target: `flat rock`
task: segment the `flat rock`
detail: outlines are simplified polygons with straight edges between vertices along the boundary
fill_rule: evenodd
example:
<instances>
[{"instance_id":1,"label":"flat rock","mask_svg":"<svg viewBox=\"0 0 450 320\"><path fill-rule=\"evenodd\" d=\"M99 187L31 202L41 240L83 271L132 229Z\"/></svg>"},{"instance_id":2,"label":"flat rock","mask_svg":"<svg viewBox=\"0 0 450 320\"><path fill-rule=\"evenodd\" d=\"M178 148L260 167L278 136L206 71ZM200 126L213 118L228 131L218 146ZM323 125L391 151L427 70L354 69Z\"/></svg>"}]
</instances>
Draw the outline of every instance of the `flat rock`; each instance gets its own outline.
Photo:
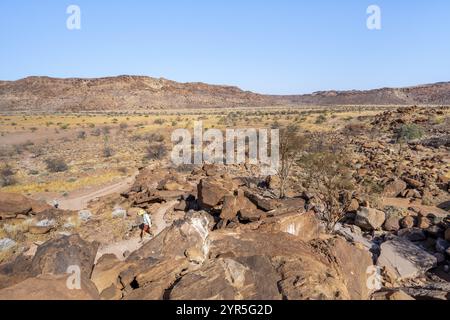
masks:
<instances>
[{"instance_id":1,"label":"flat rock","mask_svg":"<svg viewBox=\"0 0 450 320\"><path fill-rule=\"evenodd\" d=\"M355 218L355 224L365 230L374 230L378 229L382 226L385 221L386 216L384 212L376 209L365 207L361 207L358 211Z\"/></svg>"},{"instance_id":2,"label":"flat rock","mask_svg":"<svg viewBox=\"0 0 450 320\"><path fill-rule=\"evenodd\" d=\"M386 197L396 197L407 188L407 184L402 180L401 179L397 179L386 185L383 191L383 195Z\"/></svg>"},{"instance_id":3,"label":"flat rock","mask_svg":"<svg viewBox=\"0 0 450 320\"><path fill-rule=\"evenodd\" d=\"M90 243L84 240L78 235L71 235L69 236L63 236L59 238L50 240L39 246L34 257L33 258L31 267L33 274L37 275L42 274L65 274L70 266L76 266L80 267L81 272L86 278L90 278L92 271L98 247L98 243Z\"/></svg>"},{"instance_id":4,"label":"flat rock","mask_svg":"<svg viewBox=\"0 0 450 320\"><path fill-rule=\"evenodd\" d=\"M259 256L246 256L248 257L228 258L222 258L210 261L199 270L191 273L181 278L170 292L169 298L173 300L256 300L281 300L282 297L278 291L277 282L281 279L267 257Z\"/></svg>"},{"instance_id":5,"label":"flat rock","mask_svg":"<svg viewBox=\"0 0 450 320\"><path fill-rule=\"evenodd\" d=\"M426 237L425 233L422 229L418 228L407 228L409 229L405 229L399 230L397 234L399 237L407 239L407 240L415 242L416 241L422 241L426 239Z\"/></svg>"},{"instance_id":6,"label":"flat rock","mask_svg":"<svg viewBox=\"0 0 450 320\"><path fill-rule=\"evenodd\" d=\"M377 264L382 267L386 268L386 270L398 280L412 279L422 275L427 271L437 265L437 258L407 240L397 237L385 242L381 245L381 253L378 259Z\"/></svg>"},{"instance_id":7,"label":"flat rock","mask_svg":"<svg viewBox=\"0 0 450 320\"><path fill-rule=\"evenodd\" d=\"M89 280L84 277L81 277L80 288L69 289L68 283L70 275L66 274L60 275L50 275L46 274L33 278L29 278L13 286L0 290L0 300L98 300L99 296L95 285Z\"/></svg>"}]
</instances>

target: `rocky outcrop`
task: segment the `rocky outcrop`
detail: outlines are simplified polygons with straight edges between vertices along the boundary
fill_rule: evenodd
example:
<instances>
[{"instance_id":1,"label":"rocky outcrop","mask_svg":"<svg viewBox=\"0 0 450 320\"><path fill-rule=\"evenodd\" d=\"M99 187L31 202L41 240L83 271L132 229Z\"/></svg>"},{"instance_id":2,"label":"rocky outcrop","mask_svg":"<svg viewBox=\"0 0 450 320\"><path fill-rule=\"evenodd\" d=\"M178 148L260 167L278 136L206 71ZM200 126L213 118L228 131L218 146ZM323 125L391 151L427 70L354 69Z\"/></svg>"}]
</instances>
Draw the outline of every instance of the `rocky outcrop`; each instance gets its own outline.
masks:
<instances>
[{"instance_id":1,"label":"rocky outcrop","mask_svg":"<svg viewBox=\"0 0 450 320\"><path fill-rule=\"evenodd\" d=\"M13 286L0 290L0 300L98 300L99 296L95 285L88 279L81 277L80 284L80 288L75 288L71 289L67 284L71 280L69 275L53 275L45 274L33 278L29 278Z\"/></svg>"},{"instance_id":2,"label":"rocky outcrop","mask_svg":"<svg viewBox=\"0 0 450 320\"><path fill-rule=\"evenodd\" d=\"M51 208L52 207L43 202L36 201L26 197L19 194L11 193L6 193L0 192L0 220L15 218L20 215L26 215L39 213Z\"/></svg>"},{"instance_id":3,"label":"rocky outcrop","mask_svg":"<svg viewBox=\"0 0 450 320\"><path fill-rule=\"evenodd\" d=\"M374 230L378 229L382 226L385 221L385 213L382 211L376 209L364 207L357 212L355 220L355 224L360 227L366 230Z\"/></svg>"},{"instance_id":4,"label":"rocky outcrop","mask_svg":"<svg viewBox=\"0 0 450 320\"><path fill-rule=\"evenodd\" d=\"M396 281L401 281L407 279L411 279L422 275L427 271L437 265L437 258L423 250L409 241L401 238L394 238L385 242L381 246L381 253L378 259L377 264L385 269L389 276Z\"/></svg>"},{"instance_id":5,"label":"rocky outcrop","mask_svg":"<svg viewBox=\"0 0 450 320\"><path fill-rule=\"evenodd\" d=\"M41 274L63 274L67 273L70 266L76 266L80 268L82 275L89 279L91 275L98 247L98 243L90 243L85 241L78 235L72 235L70 236L64 236L47 242L38 247L31 264L31 272L36 275Z\"/></svg>"}]
</instances>

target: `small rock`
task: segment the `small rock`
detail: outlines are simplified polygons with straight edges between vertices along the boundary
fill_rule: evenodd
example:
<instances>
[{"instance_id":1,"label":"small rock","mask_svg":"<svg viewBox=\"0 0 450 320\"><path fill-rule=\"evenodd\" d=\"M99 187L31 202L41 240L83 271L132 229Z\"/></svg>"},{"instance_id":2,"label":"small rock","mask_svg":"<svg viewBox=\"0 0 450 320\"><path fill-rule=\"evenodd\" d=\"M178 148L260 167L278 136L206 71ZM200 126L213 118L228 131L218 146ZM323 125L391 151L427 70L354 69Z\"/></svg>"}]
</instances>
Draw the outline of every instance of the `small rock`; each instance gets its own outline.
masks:
<instances>
[{"instance_id":1,"label":"small rock","mask_svg":"<svg viewBox=\"0 0 450 320\"><path fill-rule=\"evenodd\" d=\"M366 207L363 207L357 212L355 220L355 224L363 229L371 231L378 229L382 226L385 221L385 213L379 210Z\"/></svg>"},{"instance_id":2,"label":"small rock","mask_svg":"<svg viewBox=\"0 0 450 320\"><path fill-rule=\"evenodd\" d=\"M447 228L444 235L445 240L450 241L450 228Z\"/></svg>"},{"instance_id":3,"label":"small rock","mask_svg":"<svg viewBox=\"0 0 450 320\"><path fill-rule=\"evenodd\" d=\"M54 227L55 223L55 220L51 219L43 219L45 220L41 220L36 223L35 226L40 227L50 227L50 228Z\"/></svg>"},{"instance_id":4,"label":"small rock","mask_svg":"<svg viewBox=\"0 0 450 320\"><path fill-rule=\"evenodd\" d=\"M423 229L427 229L431 226L431 222L430 221L427 217L419 216L418 221L418 228Z\"/></svg>"},{"instance_id":5,"label":"small rock","mask_svg":"<svg viewBox=\"0 0 450 320\"><path fill-rule=\"evenodd\" d=\"M174 208L175 211L186 211L187 207L187 204L185 200L180 200L180 201Z\"/></svg>"},{"instance_id":6,"label":"small rock","mask_svg":"<svg viewBox=\"0 0 450 320\"><path fill-rule=\"evenodd\" d=\"M408 178L404 178L403 180L410 186L413 188L419 188L423 186L422 182L419 181L414 179Z\"/></svg>"},{"instance_id":7,"label":"small rock","mask_svg":"<svg viewBox=\"0 0 450 320\"><path fill-rule=\"evenodd\" d=\"M92 216L92 214L90 210L81 210L80 212L79 210L78 216L81 221L86 222L90 220Z\"/></svg>"},{"instance_id":8,"label":"small rock","mask_svg":"<svg viewBox=\"0 0 450 320\"><path fill-rule=\"evenodd\" d=\"M435 247L437 252L441 253L445 253L448 248L450 247L450 243L447 241L441 238L438 238L436 242L436 247Z\"/></svg>"},{"instance_id":9,"label":"small rock","mask_svg":"<svg viewBox=\"0 0 450 320\"><path fill-rule=\"evenodd\" d=\"M437 225L433 225L426 229L427 234L434 238L438 238L444 236L444 232L443 232L442 228Z\"/></svg>"},{"instance_id":10,"label":"small rock","mask_svg":"<svg viewBox=\"0 0 450 320\"><path fill-rule=\"evenodd\" d=\"M401 224L400 222L402 228L413 228L415 223L414 218L415 217L410 216L406 216L401 220Z\"/></svg>"},{"instance_id":11,"label":"small rock","mask_svg":"<svg viewBox=\"0 0 450 320\"><path fill-rule=\"evenodd\" d=\"M0 239L0 252L9 250L9 249L13 248L16 244L17 243L13 240L9 238L2 238L4 239Z\"/></svg>"},{"instance_id":12,"label":"small rock","mask_svg":"<svg viewBox=\"0 0 450 320\"><path fill-rule=\"evenodd\" d=\"M40 226L34 225L36 226L30 226L29 229L29 233L36 235L39 235L46 234L52 230L54 228L50 226Z\"/></svg>"},{"instance_id":13,"label":"small rock","mask_svg":"<svg viewBox=\"0 0 450 320\"><path fill-rule=\"evenodd\" d=\"M418 228L410 228L406 229L403 229L398 231L398 236L409 240L414 242L417 241L422 241L426 239L426 236L423 230Z\"/></svg>"},{"instance_id":14,"label":"small rock","mask_svg":"<svg viewBox=\"0 0 450 320\"><path fill-rule=\"evenodd\" d=\"M201 250L195 247L190 247L192 248L188 248L185 252L185 255L189 261L197 264L201 264L205 259L203 252L201 252Z\"/></svg>"},{"instance_id":15,"label":"small rock","mask_svg":"<svg viewBox=\"0 0 450 320\"><path fill-rule=\"evenodd\" d=\"M352 199L348 207L347 208L347 212L356 212L359 208L359 203L356 199Z\"/></svg>"},{"instance_id":16,"label":"small rock","mask_svg":"<svg viewBox=\"0 0 450 320\"><path fill-rule=\"evenodd\" d=\"M384 224L384 230L394 232L398 231L400 228L400 218L395 216L390 216L392 217L387 218Z\"/></svg>"},{"instance_id":17,"label":"small rock","mask_svg":"<svg viewBox=\"0 0 450 320\"><path fill-rule=\"evenodd\" d=\"M127 213L127 211L125 209L121 208L115 208L112 213L112 218L122 218L126 217Z\"/></svg>"},{"instance_id":18,"label":"small rock","mask_svg":"<svg viewBox=\"0 0 450 320\"><path fill-rule=\"evenodd\" d=\"M436 258L437 259L437 263L440 264L444 262L445 262L446 258L445 260L445 256L441 253L438 252L433 254Z\"/></svg>"},{"instance_id":19,"label":"small rock","mask_svg":"<svg viewBox=\"0 0 450 320\"><path fill-rule=\"evenodd\" d=\"M404 195L405 198L415 198L420 199L421 197L421 195L419 191L415 189L409 189L411 190L406 190L405 194Z\"/></svg>"},{"instance_id":20,"label":"small rock","mask_svg":"<svg viewBox=\"0 0 450 320\"><path fill-rule=\"evenodd\" d=\"M403 180L397 179L390 183L384 188L383 195L387 197L397 197L403 191L407 188L407 185Z\"/></svg>"}]
</instances>

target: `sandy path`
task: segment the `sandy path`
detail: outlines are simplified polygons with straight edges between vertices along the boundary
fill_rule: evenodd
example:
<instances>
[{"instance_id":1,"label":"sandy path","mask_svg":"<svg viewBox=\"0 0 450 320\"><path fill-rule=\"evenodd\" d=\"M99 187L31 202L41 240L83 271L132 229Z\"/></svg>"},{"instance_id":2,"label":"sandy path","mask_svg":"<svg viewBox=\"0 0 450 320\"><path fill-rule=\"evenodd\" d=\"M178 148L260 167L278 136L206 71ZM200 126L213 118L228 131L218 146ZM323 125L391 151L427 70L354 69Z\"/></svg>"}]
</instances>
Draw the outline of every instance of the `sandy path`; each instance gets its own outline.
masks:
<instances>
[{"instance_id":1,"label":"sandy path","mask_svg":"<svg viewBox=\"0 0 450 320\"><path fill-rule=\"evenodd\" d=\"M63 197L57 198L59 204L59 208L66 210L82 210L87 208L89 202L95 199L115 193L123 192L127 190L131 187L134 182L135 178L134 176L125 179L121 181L110 184L106 186L100 187L96 187L88 188L78 191L74 192L67 197Z\"/></svg>"},{"instance_id":2,"label":"sandy path","mask_svg":"<svg viewBox=\"0 0 450 320\"><path fill-rule=\"evenodd\" d=\"M101 246L98 250L96 258L96 262L103 254L112 254L116 255L119 260L125 260L124 254L127 250L130 254L131 253L139 249L144 244L158 235L166 228L169 226L166 222L164 218L167 211L174 207L177 203L177 201L171 201L161 205L161 206L156 212L152 214L152 222L155 227L153 230L155 236L145 238L144 243L140 243L140 238L138 237L127 240L120 241L115 243Z\"/></svg>"}]
</instances>

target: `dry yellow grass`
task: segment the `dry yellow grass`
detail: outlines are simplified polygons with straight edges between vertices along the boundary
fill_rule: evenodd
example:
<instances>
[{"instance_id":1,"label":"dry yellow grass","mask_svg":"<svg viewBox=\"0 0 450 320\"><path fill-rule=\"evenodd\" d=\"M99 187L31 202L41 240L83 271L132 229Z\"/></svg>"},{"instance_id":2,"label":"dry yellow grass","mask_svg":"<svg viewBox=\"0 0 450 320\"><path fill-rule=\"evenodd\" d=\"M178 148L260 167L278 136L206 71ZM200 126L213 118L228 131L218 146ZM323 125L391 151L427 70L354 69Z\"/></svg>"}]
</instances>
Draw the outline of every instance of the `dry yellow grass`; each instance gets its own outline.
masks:
<instances>
[{"instance_id":1,"label":"dry yellow grass","mask_svg":"<svg viewBox=\"0 0 450 320\"><path fill-rule=\"evenodd\" d=\"M6 192L19 193L23 193L30 194L42 192L68 192L76 190L81 189L88 186L96 186L108 183L122 176L118 171L113 171L100 175L94 175L86 177L81 178L74 181L62 180L53 180L48 182L40 183L20 184L3 188L2 187L2 191Z\"/></svg>"}]
</instances>

